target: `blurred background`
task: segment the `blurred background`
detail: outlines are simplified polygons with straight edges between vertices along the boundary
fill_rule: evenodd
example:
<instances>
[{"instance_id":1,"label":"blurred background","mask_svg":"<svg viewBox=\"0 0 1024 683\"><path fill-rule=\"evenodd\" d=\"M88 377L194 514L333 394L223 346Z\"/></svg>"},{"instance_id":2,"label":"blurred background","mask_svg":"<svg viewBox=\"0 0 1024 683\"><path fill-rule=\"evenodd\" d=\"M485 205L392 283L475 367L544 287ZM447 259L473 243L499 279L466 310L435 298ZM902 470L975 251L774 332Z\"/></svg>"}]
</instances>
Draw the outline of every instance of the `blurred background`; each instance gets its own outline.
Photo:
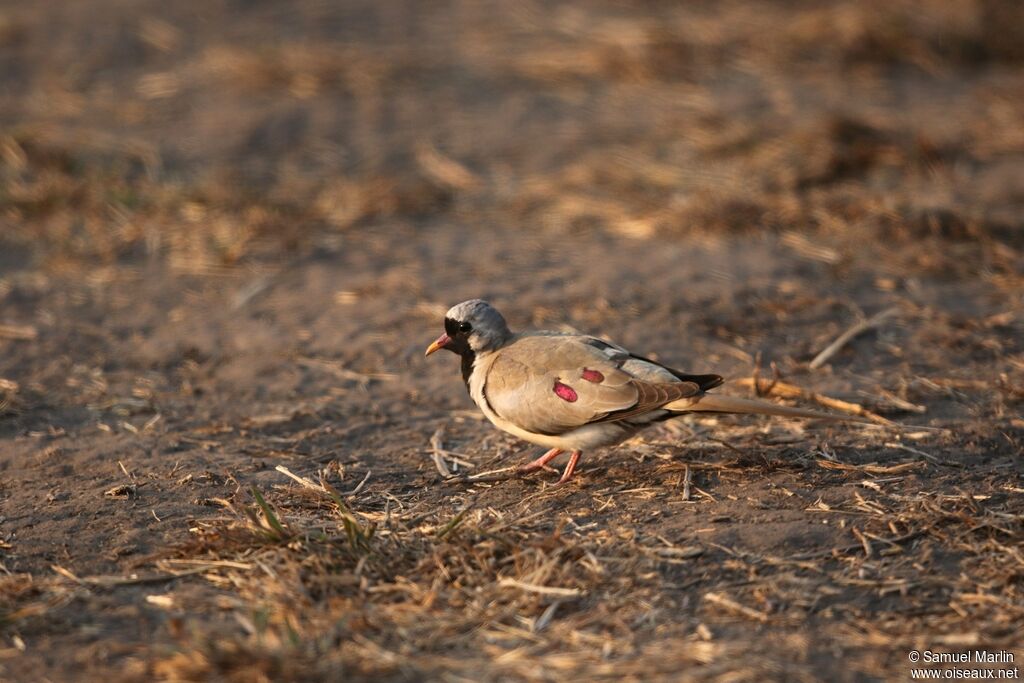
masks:
<instances>
[{"instance_id":1,"label":"blurred background","mask_svg":"<svg viewBox=\"0 0 1024 683\"><path fill-rule=\"evenodd\" d=\"M421 359L448 306L471 297L491 298L515 327L559 327L603 335L690 372L781 378L897 419L953 426L956 438L926 446L947 458L975 457L974 484L986 491L1020 473L1024 373L1024 4L1018 0L897 0L632 2L225 0L68 0L0 3L0 453L0 570L49 577L54 561L85 573L115 573L192 533L185 520L221 512L200 502L282 482L274 463L300 468L335 458L350 472L374 471L359 511L383 515L387 495L433 496L426 509L457 512L423 450L442 423L447 445L467 457L522 457L522 445L459 413L469 408L453 357ZM119 612L90 633L122 634L98 655L93 636L54 624L40 626L35 637L73 646L79 662L120 662L117 648L154 633L170 640L175 630L143 609L144 628ZM801 522L773 537L735 508L720 528L763 552L816 551L808 513L816 492L793 509ZM801 660L816 626L782 648L765 632L756 637L778 666L832 676L834 660ZM807 362L855 322L892 307L899 312L813 370ZM122 504L115 491L129 471L147 479L139 505ZM848 459L906 457L852 436ZM893 608L898 630L919 612L865 595L862 613ZM617 476L650 481L650 470L622 458L608 461ZM998 582L1009 558L993 554L972 577ZM534 488L491 488L495 509L515 504ZM892 677L896 659L863 658L863 675ZM763 443L751 429L752 450L789 458L792 441ZM948 629L970 630L985 607L971 606ZM827 621L828 637L852 643L850 633ZM727 563L720 553L707 554L709 577ZM765 491L736 489L734 500L765 499ZM926 486L968 486L958 469L956 482L934 479ZM755 467L749 486L776 485ZM630 522L612 507L601 524ZM594 646L592 662L603 662L611 646ZM1019 601L1010 582L1004 604Z\"/></svg>"},{"instance_id":2,"label":"blurred background","mask_svg":"<svg viewBox=\"0 0 1024 683\"><path fill-rule=\"evenodd\" d=\"M617 337L697 370L793 357L806 360L820 341L778 322L798 311L825 336L874 307L895 303L999 314L1020 304L1024 149L1024 6L1014 0L775 2L228 2L176 3L96 0L6 4L1 12L0 284L7 338L40 338L40 346L12 345L0 369L53 392L87 348L147 365L177 362L185 352L205 358L265 363L273 353L327 355L367 372L407 368L450 304L474 296L492 297L517 326L564 323ZM1020 331L1019 317L999 318L1008 331Z\"/></svg>"},{"instance_id":3,"label":"blurred background","mask_svg":"<svg viewBox=\"0 0 1024 683\"><path fill-rule=\"evenodd\" d=\"M958 249L905 264L938 272L1001 264L998 248L973 250L964 243L1019 239L1022 139L1021 64L1024 59L1024 7L1011 0L856 2L533 3L529 2L233 2L173 3L96 1L6 4L0 16L5 263L60 259L77 264L163 263L179 273L202 274L276 261L313 249L333 249L350 234L414 229L421 242L445 242L448 232L489 231L495 238L549 236L555 241L583 240L596 231L638 239L699 241L739 234L788 234L791 246L825 239L843 260L842 246L885 239L888 247L943 237ZM423 247L422 259L443 255Z\"/></svg>"}]
</instances>

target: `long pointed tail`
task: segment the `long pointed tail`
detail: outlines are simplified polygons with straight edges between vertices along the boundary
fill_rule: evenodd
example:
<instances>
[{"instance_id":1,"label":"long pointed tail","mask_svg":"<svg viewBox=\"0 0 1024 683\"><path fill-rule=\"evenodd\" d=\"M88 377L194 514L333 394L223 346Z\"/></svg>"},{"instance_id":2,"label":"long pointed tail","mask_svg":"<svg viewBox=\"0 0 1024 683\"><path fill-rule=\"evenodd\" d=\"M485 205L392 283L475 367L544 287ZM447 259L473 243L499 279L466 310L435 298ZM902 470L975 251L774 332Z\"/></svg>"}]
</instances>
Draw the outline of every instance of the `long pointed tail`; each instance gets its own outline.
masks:
<instances>
[{"instance_id":1,"label":"long pointed tail","mask_svg":"<svg viewBox=\"0 0 1024 683\"><path fill-rule=\"evenodd\" d=\"M678 412L717 412L741 414L756 414L787 417L822 419L856 423L907 430L948 431L944 428L896 423L887 420L883 422L852 415L843 415L814 410L784 406L769 402L717 394L705 394L698 397L684 399L665 405L666 409Z\"/></svg>"},{"instance_id":2,"label":"long pointed tail","mask_svg":"<svg viewBox=\"0 0 1024 683\"><path fill-rule=\"evenodd\" d=\"M858 416L842 415L807 409L784 406L768 402L717 394L704 394L703 396L685 399L666 405L666 409L682 412L719 412L743 414L756 414L777 416L822 419L879 425L880 423Z\"/></svg>"}]
</instances>

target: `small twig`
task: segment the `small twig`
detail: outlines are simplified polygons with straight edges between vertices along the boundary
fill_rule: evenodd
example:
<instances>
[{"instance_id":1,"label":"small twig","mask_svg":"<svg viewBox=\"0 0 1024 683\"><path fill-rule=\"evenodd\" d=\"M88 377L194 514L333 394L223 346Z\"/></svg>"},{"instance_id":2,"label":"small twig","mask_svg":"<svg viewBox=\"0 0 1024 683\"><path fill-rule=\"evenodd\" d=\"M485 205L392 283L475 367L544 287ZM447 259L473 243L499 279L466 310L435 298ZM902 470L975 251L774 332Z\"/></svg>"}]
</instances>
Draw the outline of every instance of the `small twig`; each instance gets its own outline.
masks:
<instances>
[{"instance_id":1,"label":"small twig","mask_svg":"<svg viewBox=\"0 0 1024 683\"><path fill-rule=\"evenodd\" d=\"M900 463L893 465L882 465L875 463L870 463L858 465L820 458L815 461L818 466L826 469L861 472L873 475L896 474L920 468L924 465L917 461Z\"/></svg>"},{"instance_id":2,"label":"small twig","mask_svg":"<svg viewBox=\"0 0 1024 683\"><path fill-rule=\"evenodd\" d=\"M767 614L741 604L721 593L709 592L704 595L705 601L725 608L730 611L752 619L762 623L768 623L769 617Z\"/></svg>"},{"instance_id":3,"label":"small twig","mask_svg":"<svg viewBox=\"0 0 1024 683\"><path fill-rule=\"evenodd\" d=\"M349 491L339 493L345 497L350 497L355 495L359 493L362 489L372 474L372 470L368 470L366 474L357 486Z\"/></svg>"},{"instance_id":4,"label":"small twig","mask_svg":"<svg viewBox=\"0 0 1024 683\"><path fill-rule=\"evenodd\" d=\"M963 464L938 458L924 451L895 442L892 442L883 444L887 447L895 448L918 455L935 464L951 467L960 468L964 467Z\"/></svg>"},{"instance_id":5,"label":"small twig","mask_svg":"<svg viewBox=\"0 0 1024 683\"><path fill-rule=\"evenodd\" d=\"M322 484L318 484L304 477L295 474L286 467L282 465L277 465L275 470L287 476L303 486L323 494L330 496L333 492ZM349 497L357 494L362 489L366 482L372 474L372 470L368 470L366 474L357 486L349 492L339 492L339 495Z\"/></svg>"},{"instance_id":6,"label":"small twig","mask_svg":"<svg viewBox=\"0 0 1024 683\"><path fill-rule=\"evenodd\" d=\"M774 387L781 380L781 373L776 362L774 360L769 364L772 371L772 379L767 385L763 384L760 379L761 365L761 353L759 350L755 357L752 375L753 387L757 396L760 397L770 395Z\"/></svg>"},{"instance_id":7,"label":"small twig","mask_svg":"<svg viewBox=\"0 0 1024 683\"><path fill-rule=\"evenodd\" d=\"M855 527L851 527L851 531L855 537L859 540L865 552L865 556L868 558L872 557L874 553L872 546L867 538L860 530Z\"/></svg>"},{"instance_id":8,"label":"small twig","mask_svg":"<svg viewBox=\"0 0 1024 683\"><path fill-rule=\"evenodd\" d=\"M876 392L882 395L877 396L865 391L858 391L859 394L877 403L887 404L897 409L919 414L923 414L927 412L927 407L912 403L882 388L877 388Z\"/></svg>"},{"instance_id":9,"label":"small twig","mask_svg":"<svg viewBox=\"0 0 1024 683\"><path fill-rule=\"evenodd\" d=\"M502 481L506 481L517 477L516 473L518 466L509 466L502 468L482 472L478 474L465 476L453 476L448 478L449 481L467 484L479 483L482 482L486 483Z\"/></svg>"},{"instance_id":10,"label":"small twig","mask_svg":"<svg viewBox=\"0 0 1024 683\"><path fill-rule=\"evenodd\" d=\"M859 532L865 537L885 543L894 548L902 550L900 546L896 543L890 540L878 535L865 531Z\"/></svg>"},{"instance_id":11,"label":"small twig","mask_svg":"<svg viewBox=\"0 0 1024 683\"><path fill-rule=\"evenodd\" d=\"M432 455L435 466L442 477L447 479L452 477L453 473L449 469L443 455L444 449L442 440L445 429L444 425L438 427L430 439L430 443L432 450Z\"/></svg>"},{"instance_id":12,"label":"small twig","mask_svg":"<svg viewBox=\"0 0 1024 683\"><path fill-rule=\"evenodd\" d=\"M79 577L69 570L58 565L51 565L51 569L58 574L71 581L80 585L100 587L108 587L124 585L135 585L170 581L192 575L208 572L211 568L206 566L185 570L171 574L126 577L114 576L103 576Z\"/></svg>"},{"instance_id":13,"label":"small twig","mask_svg":"<svg viewBox=\"0 0 1024 683\"><path fill-rule=\"evenodd\" d=\"M698 487L694 486L693 489L706 498L713 502L717 502L717 499L713 495L702 489Z\"/></svg>"},{"instance_id":14,"label":"small twig","mask_svg":"<svg viewBox=\"0 0 1024 683\"><path fill-rule=\"evenodd\" d=\"M872 329L899 312L899 308L894 307L884 310L869 318L854 325L844 332L810 361L808 367L813 370L820 367L854 338Z\"/></svg>"},{"instance_id":15,"label":"small twig","mask_svg":"<svg viewBox=\"0 0 1024 683\"><path fill-rule=\"evenodd\" d=\"M518 478L515 474L510 473L508 474L485 475L471 476L453 476L447 479L447 481L467 485L471 485L477 483L492 483L512 480Z\"/></svg>"},{"instance_id":16,"label":"small twig","mask_svg":"<svg viewBox=\"0 0 1024 683\"><path fill-rule=\"evenodd\" d=\"M523 582L510 578L503 578L498 583L499 587L511 587L526 591L543 595L549 595L567 598L574 597L578 597L584 594L582 590L576 589L545 586Z\"/></svg>"},{"instance_id":17,"label":"small twig","mask_svg":"<svg viewBox=\"0 0 1024 683\"><path fill-rule=\"evenodd\" d=\"M682 496L683 500L688 501L692 498L691 497L692 471L689 464L685 464L685 472L683 482L683 487Z\"/></svg>"},{"instance_id":18,"label":"small twig","mask_svg":"<svg viewBox=\"0 0 1024 683\"><path fill-rule=\"evenodd\" d=\"M282 465L278 465L274 469L292 479L301 485L321 493L327 494L326 489L322 486L315 483L308 479L295 474L286 467Z\"/></svg>"},{"instance_id":19,"label":"small twig","mask_svg":"<svg viewBox=\"0 0 1024 683\"><path fill-rule=\"evenodd\" d=\"M181 565L179 566L187 566L202 571L209 571L215 569L235 569L247 571L254 569L252 564L235 561L225 560L211 560L180 558L167 558L157 561L157 567Z\"/></svg>"}]
</instances>

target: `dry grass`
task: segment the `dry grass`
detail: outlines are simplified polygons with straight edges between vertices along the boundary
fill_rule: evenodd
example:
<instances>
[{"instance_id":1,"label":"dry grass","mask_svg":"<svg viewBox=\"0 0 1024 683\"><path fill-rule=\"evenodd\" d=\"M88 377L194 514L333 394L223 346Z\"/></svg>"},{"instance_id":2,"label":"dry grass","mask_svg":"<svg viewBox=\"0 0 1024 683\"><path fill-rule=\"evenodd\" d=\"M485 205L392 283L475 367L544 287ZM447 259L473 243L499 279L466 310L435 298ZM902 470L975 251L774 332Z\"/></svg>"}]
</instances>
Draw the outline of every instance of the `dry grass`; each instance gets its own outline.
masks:
<instances>
[{"instance_id":1,"label":"dry grass","mask_svg":"<svg viewBox=\"0 0 1024 683\"><path fill-rule=\"evenodd\" d=\"M758 624L764 636L794 633L807 621L840 619L847 652L880 645L897 650L941 645L1013 648L1019 643L1022 612L1021 489L961 486L959 473L931 473L926 488L905 467L860 465L839 470L851 485L843 498L828 505L810 491L788 493L783 509L802 510L835 526L840 544L805 553L777 555L691 539L673 542L636 518L679 514L680 506L696 506L696 518L714 524L716 503L709 493L690 503L674 487L603 478L588 485L566 511L556 490L540 489L504 511L488 506L489 486L478 485L438 511L412 503L420 494L395 494L379 486L353 498L351 510L335 495L292 484L275 487L272 505L255 492L242 511L204 524L193 540L153 562L163 572L197 569L221 598L204 605L178 605L173 588L156 604L195 620L211 608L231 616L226 626L180 634L175 654L149 662L144 669L169 680L324 678L343 675L359 678L475 678L481 655L490 660L488 678L556 679L568 674L581 677L673 674L697 663L710 673L730 671L738 653L727 635L744 622ZM727 463L694 464L699 482L757 478L755 467ZM654 468L652 481L669 482L680 475L682 465L669 461ZM611 505L617 512L592 523L577 517L574 508L600 510ZM787 665L783 670L806 676L811 670ZM937 493L949 479L957 493ZM958 557L959 571L948 570L950 557ZM861 661L864 675L881 673Z\"/></svg>"}]
</instances>

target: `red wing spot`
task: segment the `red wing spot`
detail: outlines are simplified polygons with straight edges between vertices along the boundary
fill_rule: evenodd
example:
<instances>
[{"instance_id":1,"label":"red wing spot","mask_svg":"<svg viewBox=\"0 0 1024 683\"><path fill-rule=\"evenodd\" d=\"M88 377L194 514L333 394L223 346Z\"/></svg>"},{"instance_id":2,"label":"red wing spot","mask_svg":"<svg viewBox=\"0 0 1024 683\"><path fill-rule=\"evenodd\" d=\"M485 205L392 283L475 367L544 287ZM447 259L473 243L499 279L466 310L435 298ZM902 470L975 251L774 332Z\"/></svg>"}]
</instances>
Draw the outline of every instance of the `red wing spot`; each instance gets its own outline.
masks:
<instances>
[{"instance_id":1,"label":"red wing spot","mask_svg":"<svg viewBox=\"0 0 1024 683\"><path fill-rule=\"evenodd\" d=\"M554 393L562 399L568 402L575 402L578 398L576 391L569 386L556 380L553 387Z\"/></svg>"},{"instance_id":2,"label":"red wing spot","mask_svg":"<svg viewBox=\"0 0 1024 683\"><path fill-rule=\"evenodd\" d=\"M584 368L582 372L582 378L590 382L595 383L600 383L604 381L604 377L602 373L596 370Z\"/></svg>"}]
</instances>

